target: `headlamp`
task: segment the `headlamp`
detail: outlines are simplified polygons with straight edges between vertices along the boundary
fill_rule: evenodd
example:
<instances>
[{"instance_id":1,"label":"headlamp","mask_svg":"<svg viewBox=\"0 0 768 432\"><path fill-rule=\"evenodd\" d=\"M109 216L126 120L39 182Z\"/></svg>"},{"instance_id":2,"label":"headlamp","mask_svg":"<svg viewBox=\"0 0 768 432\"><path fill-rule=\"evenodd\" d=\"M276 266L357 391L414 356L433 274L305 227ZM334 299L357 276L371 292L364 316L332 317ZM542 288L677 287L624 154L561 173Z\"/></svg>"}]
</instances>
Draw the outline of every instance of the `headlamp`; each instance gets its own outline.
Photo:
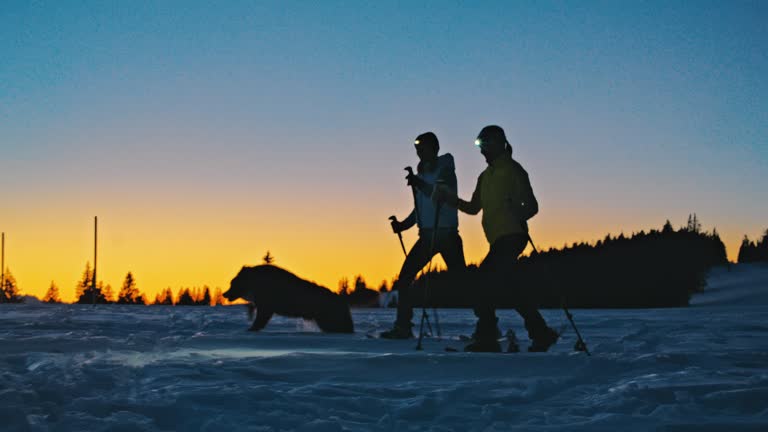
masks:
<instances>
[{"instance_id":1,"label":"headlamp","mask_svg":"<svg viewBox=\"0 0 768 432\"><path fill-rule=\"evenodd\" d=\"M420 140L416 139L414 142L415 145L419 145L420 144Z\"/></svg>"},{"instance_id":2,"label":"headlamp","mask_svg":"<svg viewBox=\"0 0 768 432\"><path fill-rule=\"evenodd\" d=\"M483 143L483 141L481 139L477 138L474 142L476 146L481 147L482 147Z\"/></svg>"}]
</instances>

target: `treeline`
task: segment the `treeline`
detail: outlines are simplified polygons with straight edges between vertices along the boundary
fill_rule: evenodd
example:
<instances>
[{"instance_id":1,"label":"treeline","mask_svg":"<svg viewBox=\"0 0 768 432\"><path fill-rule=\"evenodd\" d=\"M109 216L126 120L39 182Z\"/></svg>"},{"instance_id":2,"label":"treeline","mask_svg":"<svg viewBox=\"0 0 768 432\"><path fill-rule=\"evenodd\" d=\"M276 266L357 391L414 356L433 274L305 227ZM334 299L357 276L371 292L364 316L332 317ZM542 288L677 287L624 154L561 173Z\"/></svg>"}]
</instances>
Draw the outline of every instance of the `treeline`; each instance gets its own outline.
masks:
<instances>
[{"instance_id":1,"label":"treeline","mask_svg":"<svg viewBox=\"0 0 768 432\"><path fill-rule=\"evenodd\" d=\"M703 290L706 271L713 266L727 263L725 247L716 230L709 233L703 232L696 216L692 214L686 227L675 231L668 220L661 230L641 231L628 237L622 234L617 237L607 236L593 244L581 242L558 249L552 249L521 258L514 280L504 281L496 301L500 308L513 308L517 302L515 287L524 286L527 291L535 293L531 300L540 307L557 308L566 300L568 307L591 308L638 308L687 306L692 293ZM476 265L471 265L463 272L436 271L428 274L428 305L440 307L472 307L479 286L493 282L484 281ZM416 281L414 298L419 307L423 303L426 278L422 276Z\"/></svg>"},{"instance_id":2,"label":"treeline","mask_svg":"<svg viewBox=\"0 0 768 432\"><path fill-rule=\"evenodd\" d=\"M215 306L227 303L223 296L221 288L216 288L214 292L207 286L190 288L186 287L180 288L175 297L169 287L158 293L153 301L138 289L136 280L132 272L128 272L119 291L116 295L110 285L100 281L94 284L94 272L88 262L82 277L76 287L76 303L83 304L111 304L134 305L174 305L197 306ZM61 302L58 286L53 281L43 299L44 302L55 303Z\"/></svg>"},{"instance_id":3,"label":"treeline","mask_svg":"<svg viewBox=\"0 0 768 432\"><path fill-rule=\"evenodd\" d=\"M383 280L377 291L368 287L362 275L356 276L353 284L350 284L348 279L344 278L339 281L338 293L351 307L379 307L379 293L388 291L387 283Z\"/></svg>"},{"instance_id":4,"label":"treeline","mask_svg":"<svg viewBox=\"0 0 768 432\"><path fill-rule=\"evenodd\" d=\"M157 294L151 305L170 305L193 306L214 306L227 304L229 303L223 296L221 288L216 288L213 294L207 285L202 287L180 288L174 298L174 296L170 287L169 287Z\"/></svg>"},{"instance_id":5,"label":"treeline","mask_svg":"<svg viewBox=\"0 0 768 432\"><path fill-rule=\"evenodd\" d=\"M738 258L738 263L763 262L768 262L768 229L764 232L762 239L756 242L750 241L746 234L739 249Z\"/></svg>"}]
</instances>

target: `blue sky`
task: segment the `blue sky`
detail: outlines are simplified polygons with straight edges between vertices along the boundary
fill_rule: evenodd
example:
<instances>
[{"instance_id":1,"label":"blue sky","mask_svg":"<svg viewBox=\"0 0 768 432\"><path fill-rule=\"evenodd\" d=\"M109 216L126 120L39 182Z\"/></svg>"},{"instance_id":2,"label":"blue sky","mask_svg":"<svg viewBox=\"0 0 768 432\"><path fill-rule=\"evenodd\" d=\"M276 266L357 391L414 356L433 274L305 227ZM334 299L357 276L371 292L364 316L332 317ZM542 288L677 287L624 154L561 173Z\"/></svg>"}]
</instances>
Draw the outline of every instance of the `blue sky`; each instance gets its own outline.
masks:
<instances>
[{"instance_id":1,"label":"blue sky","mask_svg":"<svg viewBox=\"0 0 768 432\"><path fill-rule=\"evenodd\" d=\"M543 210L531 226L545 246L601 238L604 234L660 227L667 218L679 226L695 211L708 229L718 227L731 253L745 233L756 238L768 225L765 180L768 176L768 37L763 29L768 13L767 2L330 2L7 2L0 6L0 176L1 228L33 230L25 215L52 209L61 218L116 212L136 214L136 225L168 224L207 208L213 213L198 221L198 229L212 229L234 217L258 239L283 230L310 238L319 231L332 233L339 249L365 236L372 251L350 267L381 259L376 251L391 244L385 217L407 214L411 197L402 183L402 167L416 164L411 142L420 132L436 131L444 151L455 154L461 194L469 195L485 162L471 143L476 133L488 123L506 128L518 160L528 169ZM480 259L484 245L478 219L462 218L470 259ZM369 265L371 274L395 274L399 265L396 247L382 265ZM259 256L270 245L257 244Z\"/></svg>"}]
</instances>

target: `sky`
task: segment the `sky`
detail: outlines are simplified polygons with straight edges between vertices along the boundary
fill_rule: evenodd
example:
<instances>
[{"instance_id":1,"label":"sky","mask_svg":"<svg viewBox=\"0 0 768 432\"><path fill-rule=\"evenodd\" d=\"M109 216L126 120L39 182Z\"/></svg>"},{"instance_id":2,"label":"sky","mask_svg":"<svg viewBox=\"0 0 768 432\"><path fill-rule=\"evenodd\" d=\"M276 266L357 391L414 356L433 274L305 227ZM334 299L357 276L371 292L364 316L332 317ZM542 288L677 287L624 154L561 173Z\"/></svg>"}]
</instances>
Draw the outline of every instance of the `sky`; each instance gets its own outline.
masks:
<instances>
[{"instance_id":1,"label":"sky","mask_svg":"<svg viewBox=\"0 0 768 432\"><path fill-rule=\"evenodd\" d=\"M404 256L387 219L392 214L404 219L414 205L402 168L418 164L412 139L431 130L456 161L460 196L468 199L486 162L472 142L483 125L502 125L514 148L514 157L528 170L541 210L530 222L532 237L540 249L661 227L668 218L678 228L695 212L706 230L717 228L733 261L744 234L755 240L768 228L768 80L768 3L760 1L540 2L377 2L17 1L0 3L0 231L6 232L6 263L23 293L42 296L54 280L66 300L73 300L76 284L93 255L93 216L99 216L98 278L118 290L127 272L134 273L139 289L153 296L160 289L207 285L225 288L243 265L258 265L268 249L279 265L333 289L341 278L362 274L372 287L397 275ZM488 249L478 216L459 216L468 262L479 262ZM407 246L416 240L415 229L404 233Z\"/></svg>"}]
</instances>

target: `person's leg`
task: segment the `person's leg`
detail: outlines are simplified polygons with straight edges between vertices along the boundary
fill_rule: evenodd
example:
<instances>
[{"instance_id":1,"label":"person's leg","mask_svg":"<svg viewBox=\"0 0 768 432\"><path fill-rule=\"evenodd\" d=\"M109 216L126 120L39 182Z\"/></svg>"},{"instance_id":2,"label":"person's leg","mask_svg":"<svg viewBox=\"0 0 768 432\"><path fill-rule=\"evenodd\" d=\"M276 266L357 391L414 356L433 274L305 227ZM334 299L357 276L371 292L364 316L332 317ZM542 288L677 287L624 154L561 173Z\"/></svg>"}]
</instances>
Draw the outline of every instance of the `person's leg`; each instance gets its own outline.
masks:
<instances>
[{"instance_id":1,"label":"person's leg","mask_svg":"<svg viewBox=\"0 0 768 432\"><path fill-rule=\"evenodd\" d=\"M529 300L519 300L516 308L515 309L519 315L523 318L525 327L531 340L535 340L542 335L546 334L546 333L549 328L539 311Z\"/></svg>"},{"instance_id":2,"label":"person's leg","mask_svg":"<svg viewBox=\"0 0 768 432\"><path fill-rule=\"evenodd\" d=\"M475 339L491 339L496 340L499 334L495 312L495 295L499 281L499 272L503 268L504 262L502 251L495 242L491 247L488 253L479 266L479 279L475 291L475 300L474 313L478 319L474 335Z\"/></svg>"},{"instance_id":3,"label":"person's leg","mask_svg":"<svg viewBox=\"0 0 768 432\"><path fill-rule=\"evenodd\" d=\"M558 333L549 327L537 308L535 300L530 296L530 291L521 287L519 283L515 283L515 287L518 291L515 296L516 305L515 310L523 319L529 338L532 342L528 350L531 351L547 351L551 345L555 343L559 337Z\"/></svg>"},{"instance_id":4,"label":"person's leg","mask_svg":"<svg viewBox=\"0 0 768 432\"><path fill-rule=\"evenodd\" d=\"M528 351L545 351L557 340L558 336L556 332L550 328L536 307L536 303L529 288L522 285L518 271L517 258L526 247L528 240L527 235L505 237L503 245L503 254L508 265L504 266L502 271L504 280L503 287L511 287L514 291L513 296L515 303L515 310L524 319L524 324L532 344Z\"/></svg>"},{"instance_id":5,"label":"person's leg","mask_svg":"<svg viewBox=\"0 0 768 432\"><path fill-rule=\"evenodd\" d=\"M492 245L490 250L480 265L475 283L474 296L474 312L477 318L475 329L472 342L464 347L464 351L481 352L500 352L501 348L498 341L499 333L495 311L493 291L495 275L495 270L499 264L499 259L498 252Z\"/></svg>"},{"instance_id":6,"label":"person's leg","mask_svg":"<svg viewBox=\"0 0 768 432\"><path fill-rule=\"evenodd\" d=\"M447 232L438 236L439 241L436 250L443 258L449 271L454 272L462 272L466 267L466 263L463 248L463 242L458 232Z\"/></svg>"},{"instance_id":7,"label":"person's leg","mask_svg":"<svg viewBox=\"0 0 768 432\"><path fill-rule=\"evenodd\" d=\"M413 302L412 296L413 292L412 285L417 273L429 262L430 244L431 239L427 241L424 237L420 237L409 252L404 262L399 275L393 286L393 290L398 290L398 303L396 324L410 327L413 314L412 306Z\"/></svg>"},{"instance_id":8,"label":"person's leg","mask_svg":"<svg viewBox=\"0 0 768 432\"><path fill-rule=\"evenodd\" d=\"M500 291L512 284L515 271L515 264L519 255L524 249L528 238L520 235L507 235L494 242L488 254L481 264L480 268L482 277L482 284L478 293L479 302L474 313L478 316L478 330L488 330L492 327L495 335L498 335L497 319L495 313L495 308L498 301ZM529 309L525 309L526 314Z\"/></svg>"}]
</instances>

